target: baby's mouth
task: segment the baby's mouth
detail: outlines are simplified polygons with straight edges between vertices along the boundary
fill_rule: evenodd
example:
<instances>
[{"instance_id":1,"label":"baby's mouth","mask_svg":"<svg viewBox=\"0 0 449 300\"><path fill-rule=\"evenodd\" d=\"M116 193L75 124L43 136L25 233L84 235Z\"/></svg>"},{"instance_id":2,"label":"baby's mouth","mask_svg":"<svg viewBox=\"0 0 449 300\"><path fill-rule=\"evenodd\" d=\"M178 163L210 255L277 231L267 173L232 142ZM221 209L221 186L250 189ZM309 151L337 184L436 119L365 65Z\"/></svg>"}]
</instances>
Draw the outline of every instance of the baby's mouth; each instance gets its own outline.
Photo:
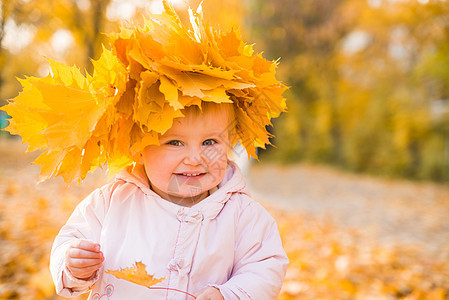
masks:
<instances>
[{"instance_id":1,"label":"baby's mouth","mask_svg":"<svg viewBox=\"0 0 449 300\"><path fill-rule=\"evenodd\" d=\"M201 176L207 173L198 172L194 173L190 172L185 172L187 173L175 173L175 175L188 177L192 177L192 178Z\"/></svg>"}]
</instances>

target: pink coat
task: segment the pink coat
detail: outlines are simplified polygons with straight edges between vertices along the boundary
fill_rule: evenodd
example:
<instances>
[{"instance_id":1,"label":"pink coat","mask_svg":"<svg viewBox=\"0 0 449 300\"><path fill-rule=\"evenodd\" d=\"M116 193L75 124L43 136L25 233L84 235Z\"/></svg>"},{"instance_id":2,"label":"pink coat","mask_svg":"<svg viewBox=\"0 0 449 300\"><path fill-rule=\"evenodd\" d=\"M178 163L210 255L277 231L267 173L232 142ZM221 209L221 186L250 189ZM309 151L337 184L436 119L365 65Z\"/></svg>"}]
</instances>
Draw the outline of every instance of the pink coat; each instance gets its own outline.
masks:
<instances>
[{"instance_id":1,"label":"pink coat","mask_svg":"<svg viewBox=\"0 0 449 300\"><path fill-rule=\"evenodd\" d=\"M145 176L137 171L132 174L125 172L120 173L113 182L96 190L79 204L56 238L52 249L50 267L57 293L65 297L75 296L92 289L89 299L194 299L186 294L175 291L146 288L118 278L102 271L130 267L136 262L144 262L147 272L157 278L166 277L153 287L166 287L180 290L193 294L209 285L217 287L225 299L277 299L286 271L288 259L283 249L276 222L262 206L250 197L239 168L231 162L217 191L192 207L183 207L163 199L153 192L149 187ZM76 238L99 242L105 257L104 266L91 281L79 280L70 275L64 264L65 253L69 243Z\"/></svg>"}]
</instances>

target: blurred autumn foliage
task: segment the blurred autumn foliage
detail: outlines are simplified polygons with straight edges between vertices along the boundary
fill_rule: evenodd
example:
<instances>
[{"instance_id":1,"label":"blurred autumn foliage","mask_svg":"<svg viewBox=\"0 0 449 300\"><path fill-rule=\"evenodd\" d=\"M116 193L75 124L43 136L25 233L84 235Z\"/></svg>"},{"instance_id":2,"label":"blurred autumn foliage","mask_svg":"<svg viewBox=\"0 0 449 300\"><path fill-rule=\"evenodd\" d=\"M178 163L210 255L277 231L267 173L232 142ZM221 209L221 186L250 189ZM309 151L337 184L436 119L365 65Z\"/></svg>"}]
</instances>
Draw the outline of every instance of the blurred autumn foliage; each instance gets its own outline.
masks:
<instances>
[{"instance_id":1,"label":"blurred autumn foliage","mask_svg":"<svg viewBox=\"0 0 449 300\"><path fill-rule=\"evenodd\" d=\"M277 150L270 154L277 159L289 162L300 160L333 164L352 170L384 175L443 181L449 181L449 26L449 7L445 1L330 0L302 1L289 0L269 1L254 1L250 14L252 33L257 42L255 49L263 49L270 59L281 58L280 74L291 87L289 98L290 111L275 126Z\"/></svg>"}]
</instances>

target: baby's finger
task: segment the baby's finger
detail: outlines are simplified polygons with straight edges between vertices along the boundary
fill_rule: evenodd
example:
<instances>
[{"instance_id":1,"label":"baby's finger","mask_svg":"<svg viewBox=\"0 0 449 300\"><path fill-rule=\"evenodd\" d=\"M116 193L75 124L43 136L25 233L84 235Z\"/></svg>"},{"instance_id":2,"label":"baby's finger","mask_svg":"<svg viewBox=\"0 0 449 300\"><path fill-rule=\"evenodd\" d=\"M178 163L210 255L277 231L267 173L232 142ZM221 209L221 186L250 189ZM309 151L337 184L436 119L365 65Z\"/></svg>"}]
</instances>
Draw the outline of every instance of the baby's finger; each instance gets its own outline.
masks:
<instances>
[{"instance_id":1,"label":"baby's finger","mask_svg":"<svg viewBox=\"0 0 449 300\"><path fill-rule=\"evenodd\" d=\"M86 279L93 275L93 273L97 270L101 268L102 264L98 264L98 265L91 266L86 268L77 268L75 267L69 268L71 273L76 277L82 279Z\"/></svg>"},{"instance_id":2,"label":"baby's finger","mask_svg":"<svg viewBox=\"0 0 449 300\"><path fill-rule=\"evenodd\" d=\"M197 296L196 295L196 300L209 300L213 298L209 298L211 297L207 295L203 293L201 294Z\"/></svg>"},{"instance_id":3,"label":"baby's finger","mask_svg":"<svg viewBox=\"0 0 449 300\"><path fill-rule=\"evenodd\" d=\"M99 259L103 258L103 254L100 250L100 252L94 252L78 248L70 248L68 251L68 256L72 258L95 258L95 259L99 258Z\"/></svg>"},{"instance_id":4,"label":"baby's finger","mask_svg":"<svg viewBox=\"0 0 449 300\"><path fill-rule=\"evenodd\" d=\"M83 258L84 259L78 258L70 258L68 261L68 266L76 268L84 268L97 265L102 263L103 261L103 259L99 259Z\"/></svg>"},{"instance_id":5,"label":"baby's finger","mask_svg":"<svg viewBox=\"0 0 449 300\"><path fill-rule=\"evenodd\" d=\"M223 300L223 297L219 290L220 289L218 289L214 287L207 287L205 288L204 288L195 294L194 293L194 297L195 295L197 300Z\"/></svg>"},{"instance_id":6,"label":"baby's finger","mask_svg":"<svg viewBox=\"0 0 449 300\"><path fill-rule=\"evenodd\" d=\"M77 239L72 245L73 247L81 249L90 251L99 252L100 250L100 244L96 243L87 240Z\"/></svg>"}]
</instances>

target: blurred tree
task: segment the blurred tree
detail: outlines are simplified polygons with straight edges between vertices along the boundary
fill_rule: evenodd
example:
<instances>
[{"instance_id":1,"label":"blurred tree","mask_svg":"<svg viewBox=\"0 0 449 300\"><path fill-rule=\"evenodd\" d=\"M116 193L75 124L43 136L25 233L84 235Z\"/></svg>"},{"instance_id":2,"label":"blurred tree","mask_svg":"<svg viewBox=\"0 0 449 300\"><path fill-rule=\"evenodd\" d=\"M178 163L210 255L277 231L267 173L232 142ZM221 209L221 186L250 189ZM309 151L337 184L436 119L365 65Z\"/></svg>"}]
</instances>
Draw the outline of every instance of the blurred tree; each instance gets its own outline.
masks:
<instances>
[{"instance_id":1,"label":"blurred tree","mask_svg":"<svg viewBox=\"0 0 449 300\"><path fill-rule=\"evenodd\" d=\"M0 89L3 81L1 71L4 67L5 55L5 51L2 46L3 36L4 38L5 32L5 27L6 21L9 11L10 2L7 3L4 1L1 2L0 29Z\"/></svg>"},{"instance_id":2,"label":"blurred tree","mask_svg":"<svg viewBox=\"0 0 449 300\"><path fill-rule=\"evenodd\" d=\"M373 7L366 5L358 15L357 25L352 32L362 34L365 41L359 48L342 49L339 56L339 65L342 72L338 102L341 107L339 111L341 123L346 123L344 137L347 151L346 160L349 167L358 170L419 178L425 178L437 180L448 180L448 158L445 154L444 141L447 137L439 133L440 121L432 116L432 108L438 99L448 99L449 65L447 50L449 40L447 19L449 15L449 11L442 1L433 1L423 5L418 2L410 1L402 3L391 3L385 6ZM441 140L440 147L430 140ZM350 38L343 41L348 45ZM428 146L433 144L432 151Z\"/></svg>"},{"instance_id":3,"label":"blurred tree","mask_svg":"<svg viewBox=\"0 0 449 300\"><path fill-rule=\"evenodd\" d=\"M73 38L74 42L70 47L73 51L78 48L81 53L74 60L72 51L67 51L61 56L70 63L75 63L80 67L85 67L89 72L92 67L90 59L97 57L101 48L101 43L105 41L105 37L102 33L109 22L106 17L106 13L110 0L55 0L51 1L45 0L26 1L22 9L32 13L37 10L40 16L34 20L26 20L36 26L37 30L34 42L47 41L52 40L53 44L53 48L58 48L58 43L63 43Z\"/></svg>"},{"instance_id":4,"label":"blurred tree","mask_svg":"<svg viewBox=\"0 0 449 300\"><path fill-rule=\"evenodd\" d=\"M290 102L290 113L283 118L290 119L280 123L276 142L281 149L288 149L288 160L304 157L319 161L338 160L341 152L340 131L339 125L335 120L335 109L336 83L339 75L335 59L338 41L347 33L354 18L347 10L342 10L347 1L339 0L293 0L265 1L253 0L251 6L250 25L252 34L256 40L256 49L266 49L265 54L271 59L281 58L279 74L291 87L289 98L296 99L297 103Z\"/></svg>"},{"instance_id":5,"label":"blurred tree","mask_svg":"<svg viewBox=\"0 0 449 300\"><path fill-rule=\"evenodd\" d=\"M71 32L75 38L78 46L84 47L85 51L84 57L85 61L83 64L89 72L92 70L91 58L96 58L101 47L101 43L105 41L105 36L102 34L108 21L106 17L106 10L111 0L91 0L87 1L67 0L55 1L55 8L59 13L53 14L49 14L57 17L60 21L62 26Z\"/></svg>"},{"instance_id":6,"label":"blurred tree","mask_svg":"<svg viewBox=\"0 0 449 300\"><path fill-rule=\"evenodd\" d=\"M106 17L106 8L111 0L85 0L81 1L73 0L36 0L32 1L18 0L2 1L2 18L0 22L0 43L9 34L9 40L14 39L20 44L25 34L30 37L29 43L20 47L12 47L13 45L0 44L0 62L1 76L4 89L0 90L0 106L7 99L16 95L20 86L14 78L23 74L44 76L47 69L45 57L61 61L70 64L75 64L81 68L90 71L91 67L90 59L97 57L105 37L102 33L111 23Z\"/></svg>"},{"instance_id":7,"label":"blurred tree","mask_svg":"<svg viewBox=\"0 0 449 300\"><path fill-rule=\"evenodd\" d=\"M8 1L2 0L0 3L0 10L1 8L0 15L0 95L2 95L2 89L4 81L5 66L7 59L9 55L8 51L3 47L3 42L5 35L6 27L6 23L9 18L13 15L13 9L15 5L15 0ZM1 97L0 99L0 107L3 103Z\"/></svg>"},{"instance_id":8,"label":"blurred tree","mask_svg":"<svg viewBox=\"0 0 449 300\"><path fill-rule=\"evenodd\" d=\"M192 8L196 9L201 2L204 13L205 11L204 17L212 24L219 24L222 30L227 30L232 27L239 28L244 32L245 28L241 26L243 24L243 20L246 13L246 8L245 1L239 0L191 0L189 4Z\"/></svg>"},{"instance_id":9,"label":"blurred tree","mask_svg":"<svg viewBox=\"0 0 449 300\"><path fill-rule=\"evenodd\" d=\"M447 129L449 74L449 22L449 8L444 1L436 0L424 4L416 1L383 2L346 0L337 1L283 0L272 2L252 0L251 31L272 59L281 56L280 75L291 87L289 98L290 112L280 119L277 127L275 144L280 148L270 155L289 161L301 159L337 164L353 170L383 174L440 180L449 180L449 136Z\"/></svg>"}]
</instances>

